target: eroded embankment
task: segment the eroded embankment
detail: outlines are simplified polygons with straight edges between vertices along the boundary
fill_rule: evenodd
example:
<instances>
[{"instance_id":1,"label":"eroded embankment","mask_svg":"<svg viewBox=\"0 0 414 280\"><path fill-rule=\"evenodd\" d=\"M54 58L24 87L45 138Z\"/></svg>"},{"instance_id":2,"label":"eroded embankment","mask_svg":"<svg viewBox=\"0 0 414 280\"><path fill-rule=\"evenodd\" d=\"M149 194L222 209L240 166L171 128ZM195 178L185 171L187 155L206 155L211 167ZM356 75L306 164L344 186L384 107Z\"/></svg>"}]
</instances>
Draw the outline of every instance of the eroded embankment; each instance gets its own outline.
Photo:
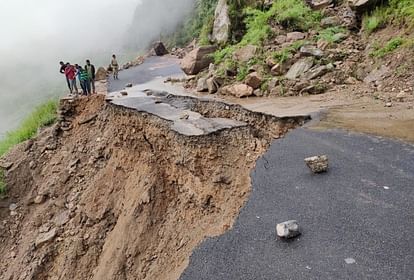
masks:
<instances>
[{"instance_id":1,"label":"eroded embankment","mask_svg":"<svg viewBox=\"0 0 414 280\"><path fill-rule=\"evenodd\" d=\"M192 251L206 236L218 235L229 229L248 196L250 187L250 173L258 157L263 154L273 138L278 137L305 121L303 117L281 119L247 111L241 107L188 99L189 108L207 117L226 117L246 122L248 125L225 129L199 136L184 136L170 129L171 123L154 115L106 103L103 97L93 97L88 99L62 100L60 121L57 125L42 132L36 139L16 147L4 160L14 163L6 173L9 197L0 203L0 235L1 245L0 279L177 279L186 266ZM8 208L13 202L18 207L12 211Z\"/></svg>"}]
</instances>

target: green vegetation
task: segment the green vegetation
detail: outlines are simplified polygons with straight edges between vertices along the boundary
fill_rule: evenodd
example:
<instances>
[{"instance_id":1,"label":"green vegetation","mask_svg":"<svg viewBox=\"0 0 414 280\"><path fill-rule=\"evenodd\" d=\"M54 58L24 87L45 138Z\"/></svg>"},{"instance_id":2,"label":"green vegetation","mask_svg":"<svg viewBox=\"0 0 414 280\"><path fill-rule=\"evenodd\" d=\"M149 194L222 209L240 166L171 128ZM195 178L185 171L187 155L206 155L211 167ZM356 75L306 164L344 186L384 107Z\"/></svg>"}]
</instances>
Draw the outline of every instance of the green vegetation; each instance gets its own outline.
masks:
<instances>
[{"instance_id":1,"label":"green vegetation","mask_svg":"<svg viewBox=\"0 0 414 280\"><path fill-rule=\"evenodd\" d=\"M273 58L277 60L278 63L282 63L286 61L303 46L307 44L309 42L304 40L300 40L293 43L293 44L287 47L286 47L279 51L273 53Z\"/></svg>"},{"instance_id":2,"label":"green vegetation","mask_svg":"<svg viewBox=\"0 0 414 280\"><path fill-rule=\"evenodd\" d=\"M256 45L260 45L269 35L271 31L268 23L270 15L269 12L264 12L257 9L250 8L246 8L245 11L246 19L245 17L245 22L247 30L245 35L244 35L242 40L239 45L244 46L250 44Z\"/></svg>"},{"instance_id":3,"label":"green vegetation","mask_svg":"<svg viewBox=\"0 0 414 280\"><path fill-rule=\"evenodd\" d=\"M320 31L317 37L318 41L320 39L325 41L331 44L339 42L345 38L345 36L344 35L348 33L346 29L341 27L330 27Z\"/></svg>"},{"instance_id":4,"label":"green vegetation","mask_svg":"<svg viewBox=\"0 0 414 280\"><path fill-rule=\"evenodd\" d=\"M389 0L388 5L383 6L376 9L372 12L364 16L363 22L363 26L366 33L370 34L386 26L386 24L394 24L405 25L410 28L414 27L414 0Z\"/></svg>"},{"instance_id":5,"label":"green vegetation","mask_svg":"<svg viewBox=\"0 0 414 280\"><path fill-rule=\"evenodd\" d=\"M217 4L218 0L196 0L195 7L194 11L188 19L182 24L181 28L177 28L178 31L168 36L166 43L169 46L183 46L185 45L195 38L200 38L200 44L209 44L208 36L210 33L213 25L214 15L214 11Z\"/></svg>"},{"instance_id":6,"label":"green vegetation","mask_svg":"<svg viewBox=\"0 0 414 280\"><path fill-rule=\"evenodd\" d=\"M362 23L364 31L369 35L370 34L385 26L387 19L387 11L385 8L381 7L382 8L377 8L373 11L371 15L368 15L363 18L363 23Z\"/></svg>"},{"instance_id":7,"label":"green vegetation","mask_svg":"<svg viewBox=\"0 0 414 280\"><path fill-rule=\"evenodd\" d=\"M58 102L55 98L42 104L36 107L34 111L25 119L17 129L6 134L5 138L0 141L0 157L6 153L14 146L26 140L30 139L35 136L39 128L50 125L55 122ZM4 170L0 169L0 198L6 191L6 185L4 179Z\"/></svg>"},{"instance_id":8,"label":"green vegetation","mask_svg":"<svg viewBox=\"0 0 414 280\"><path fill-rule=\"evenodd\" d=\"M275 1L268 13L270 17L271 17L277 21L277 23L287 28L291 28L297 30L307 30L314 27L318 25L321 19L321 14L312 10L303 0L279 0Z\"/></svg>"},{"instance_id":9,"label":"green vegetation","mask_svg":"<svg viewBox=\"0 0 414 280\"><path fill-rule=\"evenodd\" d=\"M35 136L39 128L50 125L56 120L56 113L58 104L57 100L50 100L36 107L34 111L21 123L20 127L13 131L7 133L4 139L0 140L0 157L10 150L13 146L31 138Z\"/></svg>"},{"instance_id":10,"label":"green vegetation","mask_svg":"<svg viewBox=\"0 0 414 280\"><path fill-rule=\"evenodd\" d=\"M387 42L384 47L376 49L372 52L370 54L372 57L381 58L394 51L405 43L405 40L399 37L395 38L394 38Z\"/></svg>"}]
</instances>

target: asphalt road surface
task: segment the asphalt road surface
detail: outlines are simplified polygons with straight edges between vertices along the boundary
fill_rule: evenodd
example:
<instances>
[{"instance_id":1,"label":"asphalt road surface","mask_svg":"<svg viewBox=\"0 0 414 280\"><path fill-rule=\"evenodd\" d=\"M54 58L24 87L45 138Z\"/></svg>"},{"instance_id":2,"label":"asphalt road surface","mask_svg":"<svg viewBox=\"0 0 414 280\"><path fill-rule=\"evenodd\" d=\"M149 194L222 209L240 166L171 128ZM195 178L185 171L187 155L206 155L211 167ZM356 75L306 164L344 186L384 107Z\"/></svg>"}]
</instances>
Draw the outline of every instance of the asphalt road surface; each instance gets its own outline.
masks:
<instances>
[{"instance_id":1,"label":"asphalt road surface","mask_svg":"<svg viewBox=\"0 0 414 280\"><path fill-rule=\"evenodd\" d=\"M207 239L193 253L188 267L182 275L181 280L264 279L268 280L283 279L394 279L414 280L414 146L391 140L339 131L317 131L301 128L274 142L266 154L259 160L252 174L252 192L233 229L221 236ZM296 218L302 227L302 236L290 242L282 241L276 237L275 229L276 223ZM328 174L312 175L303 161L305 157L320 154L327 154L331 162Z\"/></svg>"},{"instance_id":2,"label":"asphalt road surface","mask_svg":"<svg viewBox=\"0 0 414 280\"><path fill-rule=\"evenodd\" d=\"M132 67L128 69L119 72L119 80L114 80L111 75L109 79L108 92L119 91L124 89L126 84L131 83L134 85L146 83L157 78L162 77L167 77L177 75L183 73L178 64L178 59L170 57L159 57L153 56L145 59L145 62L137 67Z\"/></svg>"}]
</instances>

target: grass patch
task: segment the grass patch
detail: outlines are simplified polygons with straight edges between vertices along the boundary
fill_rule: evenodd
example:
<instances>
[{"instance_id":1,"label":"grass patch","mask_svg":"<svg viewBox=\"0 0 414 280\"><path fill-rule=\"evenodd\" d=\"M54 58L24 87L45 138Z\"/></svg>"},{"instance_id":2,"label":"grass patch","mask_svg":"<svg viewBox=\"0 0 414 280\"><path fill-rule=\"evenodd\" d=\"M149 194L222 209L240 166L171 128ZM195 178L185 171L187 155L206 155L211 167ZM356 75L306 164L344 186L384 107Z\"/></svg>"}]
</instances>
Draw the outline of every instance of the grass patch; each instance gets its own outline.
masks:
<instances>
[{"instance_id":1,"label":"grass patch","mask_svg":"<svg viewBox=\"0 0 414 280\"><path fill-rule=\"evenodd\" d=\"M384 7L381 7L377 8L370 14L365 15L362 23L363 29L368 35L378 30L379 29L384 27L387 21L388 15L388 9Z\"/></svg>"},{"instance_id":2,"label":"grass patch","mask_svg":"<svg viewBox=\"0 0 414 280\"><path fill-rule=\"evenodd\" d=\"M24 119L20 126L15 130L7 133L4 139L0 140L0 157L6 153L14 146L35 136L39 128L44 127L50 125L55 122L56 118L56 114L58 102L57 100L53 99L42 104L36 107L32 113L28 117Z\"/></svg>"},{"instance_id":3,"label":"grass patch","mask_svg":"<svg viewBox=\"0 0 414 280\"><path fill-rule=\"evenodd\" d=\"M348 33L346 29L341 27L330 27L319 31L319 34L315 37L319 40L323 40L329 43L330 44L336 43L341 41L345 38L341 35L343 34L347 34Z\"/></svg>"},{"instance_id":4,"label":"grass patch","mask_svg":"<svg viewBox=\"0 0 414 280\"><path fill-rule=\"evenodd\" d=\"M314 11L302 0L279 0L274 2L274 3L269 11L270 16L279 24L287 28L304 31L314 27L318 25L322 17L320 13Z\"/></svg>"},{"instance_id":5,"label":"grass patch","mask_svg":"<svg viewBox=\"0 0 414 280\"><path fill-rule=\"evenodd\" d=\"M249 8L245 8L245 16L246 14L245 22L247 31L240 43L241 47L249 44L258 45L260 44L270 35L271 31L270 27L268 23L270 16L269 12L264 12L257 9Z\"/></svg>"},{"instance_id":6,"label":"grass patch","mask_svg":"<svg viewBox=\"0 0 414 280\"><path fill-rule=\"evenodd\" d=\"M309 42L304 40L300 40L293 43L293 44L287 47L286 47L279 51L273 53L272 57L279 63L283 63L289 59L291 57L303 46L309 43Z\"/></svg>"},{"instance_id":7,"label":"grass patch","mask_svg":"<svg viewBox=\"0 0 414 280\"><path fill-rule=\"evenodd\" d=\"M414 0L389 0L388 4L381 7L377 8L372 12L364 16L363 21L363 27L365 31L368 35L382 28L387 24L394 24L405 25L410 28L414 27Z\"/></svg>"},{"instance_id":8,"label":"grass patch","mask_svg":"<svg viewBox=\"0 0 414 280\"><path fill-rule=\"evenodd\" d=\"M405 43L405 40L399 37L395 38L394 38L387 42L384 47L376 49L372 52L369 54L373 57L377 58L381 58L391 53L397 49Z\"/></svg>"}]
</instances>

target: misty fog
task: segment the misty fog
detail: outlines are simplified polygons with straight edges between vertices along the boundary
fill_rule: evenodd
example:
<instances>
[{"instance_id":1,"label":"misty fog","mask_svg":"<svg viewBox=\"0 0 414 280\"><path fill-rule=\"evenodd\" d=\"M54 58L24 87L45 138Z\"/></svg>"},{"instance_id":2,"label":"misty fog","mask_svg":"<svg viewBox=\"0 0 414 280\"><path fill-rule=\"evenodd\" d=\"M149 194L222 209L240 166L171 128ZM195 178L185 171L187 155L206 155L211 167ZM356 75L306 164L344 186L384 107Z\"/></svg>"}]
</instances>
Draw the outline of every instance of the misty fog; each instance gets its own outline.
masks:
<instances>
[{"instance_id":1,"label":"misty fog","mask_svg":"<svg viewBox=\"0 0 414 280\"><path fill-rule=\"evenodd\" d=\"M108 66L111 53L119 54L121 64L127 59L137 55L151 42L159 37L161 33L171 32L185 17L192 8L194 0L61 0L38 0L34 1L20 0L0 1L0 124L0 138L9 130L17 126L21 119L31 111L35 105L53 96L61 96L67 93L64 75L60 74L58 62L62 60L83 65L88 57L97 66Z\"/></svg>"}]
</instances>

